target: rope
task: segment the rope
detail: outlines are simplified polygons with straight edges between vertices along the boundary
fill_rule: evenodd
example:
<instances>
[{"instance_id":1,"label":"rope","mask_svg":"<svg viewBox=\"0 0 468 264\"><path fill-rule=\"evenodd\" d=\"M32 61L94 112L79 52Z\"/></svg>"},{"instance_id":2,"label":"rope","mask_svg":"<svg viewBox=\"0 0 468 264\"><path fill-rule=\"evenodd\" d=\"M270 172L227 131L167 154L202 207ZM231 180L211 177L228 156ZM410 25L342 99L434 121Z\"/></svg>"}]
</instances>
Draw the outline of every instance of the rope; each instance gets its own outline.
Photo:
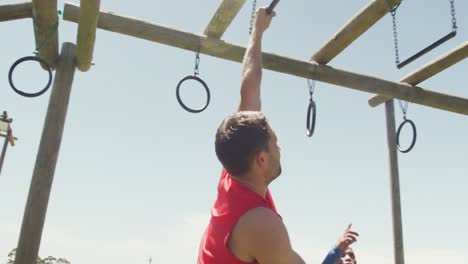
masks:
<instances>
[{"instance_id":1,"label":"rope","mask_svg":"<svg viewBox=\"0 0 468 264\"><path fill-rule=\"evenodd\" d=\"M36 44L36 48L34 52L36 55L38 54L40 49L48 42L53 35L57 32L59 23L59 18L57 15L57 21L49 31L46 35L43 41L37 45ZM38 40L35 24L35 18L34 16L32 17L33 23L34 34L35 38L37 44L37 38ZM59 13L60 15L60 10Z\"/></svg>"}]
</instances>

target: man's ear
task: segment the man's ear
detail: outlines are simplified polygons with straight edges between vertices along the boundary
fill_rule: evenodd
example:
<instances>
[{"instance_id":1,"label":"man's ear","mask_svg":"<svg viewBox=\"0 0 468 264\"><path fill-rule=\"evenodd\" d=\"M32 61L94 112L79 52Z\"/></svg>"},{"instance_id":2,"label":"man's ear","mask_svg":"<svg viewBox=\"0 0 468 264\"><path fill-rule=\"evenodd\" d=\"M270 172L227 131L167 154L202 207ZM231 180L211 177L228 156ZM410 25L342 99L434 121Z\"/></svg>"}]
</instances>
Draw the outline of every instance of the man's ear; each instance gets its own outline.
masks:
<instances>
[{"instance_id":1,"label":"man's ear","mask_svg":"<svg viewBox=\"0 0 468 264\"><path fill-rule=\"evenodd\" d=\"M258 151L255 155L255 162L257 166L258 167L262 167L265 161L265 153L262 151Z\"/></svg>"}]
</instances>

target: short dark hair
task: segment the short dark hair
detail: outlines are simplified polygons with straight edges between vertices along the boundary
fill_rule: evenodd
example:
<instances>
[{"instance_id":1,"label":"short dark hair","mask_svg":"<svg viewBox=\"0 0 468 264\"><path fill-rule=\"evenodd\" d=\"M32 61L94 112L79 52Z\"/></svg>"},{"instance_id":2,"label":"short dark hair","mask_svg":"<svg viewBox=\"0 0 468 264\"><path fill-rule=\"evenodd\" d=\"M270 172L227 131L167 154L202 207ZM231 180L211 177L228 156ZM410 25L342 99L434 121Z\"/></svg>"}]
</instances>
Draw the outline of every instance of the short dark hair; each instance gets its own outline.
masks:
<instances>
[{"instance_id":1,"label":"short dark hair","mask_svg":"<svg viewBox=\"0 0 468 264\"><path fill-rule=\"evenodd\" d=\"M258 151L268 151L268 143L270 136L268 129L268 122L263 113L255 111L241 111L233 114L223 120L216 133L215 146L216 154L219 160L227 171L232 175L238 176L242 176L250 170L251 163Z\"/></svg>"}]
</instances>

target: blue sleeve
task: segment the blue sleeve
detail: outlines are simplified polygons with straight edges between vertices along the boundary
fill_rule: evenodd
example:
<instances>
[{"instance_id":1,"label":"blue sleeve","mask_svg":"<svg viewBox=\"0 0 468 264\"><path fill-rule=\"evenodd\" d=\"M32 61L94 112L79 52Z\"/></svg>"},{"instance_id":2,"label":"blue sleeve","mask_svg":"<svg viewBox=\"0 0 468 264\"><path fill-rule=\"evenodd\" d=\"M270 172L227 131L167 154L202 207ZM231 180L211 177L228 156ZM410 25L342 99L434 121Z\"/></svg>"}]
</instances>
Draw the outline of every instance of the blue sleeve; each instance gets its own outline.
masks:
<instances>
[{"instance_id":1,"label":"blue sleeve","mask_svg":"<svg viewBox=\"0 0 468 264\"><path fill-rule=\"evenodd\" d=\"M338 248L334 247L335 248L332 248L323 261L322 264L334 264L339 260L341 256L341 252Z\"/></svg>"}]
</instances>

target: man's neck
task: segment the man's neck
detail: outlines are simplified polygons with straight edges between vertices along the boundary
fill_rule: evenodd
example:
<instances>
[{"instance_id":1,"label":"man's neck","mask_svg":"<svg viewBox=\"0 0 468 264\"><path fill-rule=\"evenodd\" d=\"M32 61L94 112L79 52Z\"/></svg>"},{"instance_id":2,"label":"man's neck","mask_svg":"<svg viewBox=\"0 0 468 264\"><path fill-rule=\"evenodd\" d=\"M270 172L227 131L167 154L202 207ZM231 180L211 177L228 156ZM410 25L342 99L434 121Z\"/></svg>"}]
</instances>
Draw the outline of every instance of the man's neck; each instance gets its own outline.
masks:
<instances>
[{"instance_id":1,"label":"man's neck","mask_svg":"<svg viewBox=\"0 0 468 264\"><path fill-rule=\"evenodd\" d=\"M232 176L234 180L235 180L249 189L258 194L265 199L266 196L267 186L259 177L253 177L249 175L245 175L240 177L238 176Z\"/></svg>"}]
</instances>

